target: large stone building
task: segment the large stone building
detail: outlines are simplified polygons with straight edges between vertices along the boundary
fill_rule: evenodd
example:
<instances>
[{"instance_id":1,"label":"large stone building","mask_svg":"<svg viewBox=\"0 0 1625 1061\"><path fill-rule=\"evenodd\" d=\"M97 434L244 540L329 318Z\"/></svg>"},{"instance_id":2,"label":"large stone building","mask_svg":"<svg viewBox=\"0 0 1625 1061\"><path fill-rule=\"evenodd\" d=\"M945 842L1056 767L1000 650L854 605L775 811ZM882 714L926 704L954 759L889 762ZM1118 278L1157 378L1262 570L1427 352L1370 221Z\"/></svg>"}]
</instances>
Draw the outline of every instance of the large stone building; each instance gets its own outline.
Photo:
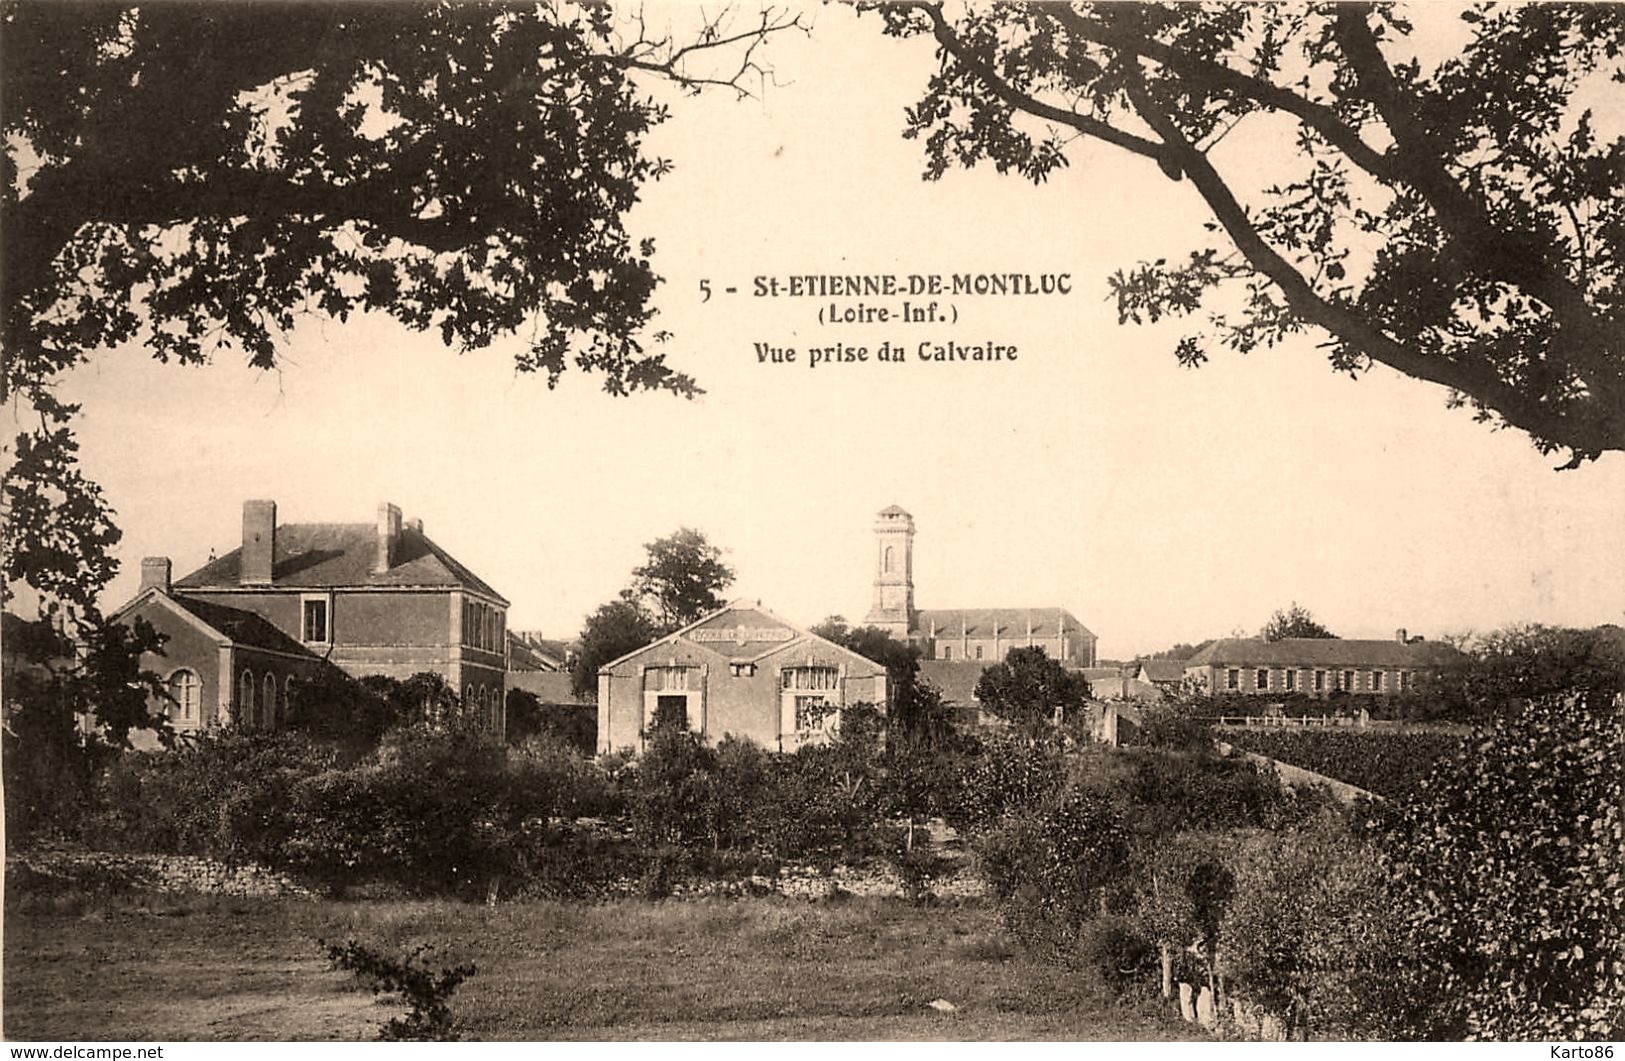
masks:
<instances>
[{"instance_id":1,"label":"large stone building","mask_svg":"<svg viewBox=\"0 0 1625 1061\"><path fill-rule=\"evenodd\" d=\"M1214 695L1305 695L1319 698L1341 693L1369 696L1404 695L1414 691L1420 679L1460 657L1458 651L1445 644L1407 638L1405 630L1399 630L1394 640L1367 640L1332 638L1288 638L1274 641L1246 638L1227 638L1212 642L1183 663L1184 677L1196 687Z\"/></svg>"},{"instance_id":2,"label":"large stone building","mask_svg":"<svg viewBox=\"0 0 1625 1061\"><path fill-rule=\"evenodd\" d=\"M655 642L601 667L598 679L598 750L606 752L628 747L641 749L647 727L658 718L677 721L713 743L727 734L751 740L771 750L791 751L803 744L822 740L837 729L843 709L864 702L884 711L887 703L886 668L783 620L760 606L759 602L737 601Z\"/></svg>"},{"instance_id":3,"label":"large stone building","mask_svg":"<svg viewBox=\"0 0 1625 1061\"><path fill-rule=\"evenodd\" d=\"M916 609L911 565L915 525L909 513L895 505L879 512L874 527L877 547L873 605L864 622L919 646L925 660L994 663L1002 660L1011 647L1043 647L1048 655L1072 667L1085 668L1095 665L1097 637L1074 616L1062 607L1016 608Z\"/></svg>"},{"instance_id":4,"label":"large stone building","mask_svg":"<svg viewBox=\"0 0 1625 1061\"><path fill-rule=\"evenodd\" d=\"M423 672L439 674L501 734L505 685L505 618L508 601L425 535L421 521L403 521L399 507L380 504L375 524L277 524L274 501L245 501L241 546L173 583L168 557L144 559L140 593L114 615L122 622L143 618L168 637L162 656L144 655L141 665L164 676L175 702L169 709L174 727L184 732L220 724L233 717L248 727L275 728L284 720L291 684L333 666L354 676L383 675L404 679Z\"/></svg>"}]
</instances>

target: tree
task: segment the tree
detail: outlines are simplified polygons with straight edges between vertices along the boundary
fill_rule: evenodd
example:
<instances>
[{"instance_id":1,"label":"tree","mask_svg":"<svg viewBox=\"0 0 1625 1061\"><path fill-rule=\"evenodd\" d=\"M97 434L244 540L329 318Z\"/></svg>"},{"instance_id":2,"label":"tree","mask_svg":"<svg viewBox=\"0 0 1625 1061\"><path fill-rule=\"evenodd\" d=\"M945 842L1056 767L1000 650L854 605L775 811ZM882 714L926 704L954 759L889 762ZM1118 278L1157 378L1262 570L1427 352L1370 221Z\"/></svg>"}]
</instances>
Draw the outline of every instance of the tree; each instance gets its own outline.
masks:
<instances>
[{"instance_id":1,"label":"tree","mask_svg":"<svg viewBox=\"0 0 1625 1061\"><path fill-rule=\"evenodd\" d=\"M1436 769L1419 799L1396 807L1379 835L1396 882L1395 920L1402 924L1439 1002L1409 1034L1428 1037L1530 1040L1616 1040L1625 1028L1625 852L1625 716L1617 701L1610 710L1593 710L1574 695L1544 696L1518 712L1500 716Z\"/></svg>"},{"instance_id":2,"label":"tree","mask_svg":"<svg viewBox=\"0 0 1625 1061\"><path fill-rule=\"evenodd\" d=\"M1089 683L1081 674L1065 669L1060 662L1049 658L1041 646L1011 648L1004 661L984 670L977 682L974 695L983 708L1014 726L1017 730L1030 738L1061 727L1066 721L1080 713L1090 693Z\"/></svg>"},{"instance_id":3,"label":"tree","mask_svg":"<svg viewBox=\"0 0 1625 1061\"><path fill-rule=\"evenodd\" d=\"M633 570L629 598L638 602L652 615L660 632L668 633L692 622L726 604L720 593L733 583L735 572L722 562L723 550L710 544L701 531L681 527L671 535L646 544L647 562Z\"/></svg>"},{"instance_id":4,"label":"tree","mask_svg":"<svg viewBox=\"0 0 1625 1061\"><path fill-rule=\"evenodd\" d=\"M1463 653L1452 655L1439 670L1424 677L1419 700L1445 717L1486 719L1496 714L1520 710L1530 699L1551 695L1578 696L1582 704L1595 711L1610 711L1617 695L1625 692L1625 630L1610 624L1591 629L1556 628L1532 624L1513 626L1487 633L1465 643Z\"/></svg>"},{"instance_id":5,"label":"tree","mask_svg":"<svg viewBox=\"0 0 1625 1061\"><path fill-rule=\"evenodd\" d=\"M581 636L581 647L571 668L572 691L576 697L597 700L597 674L600 667L654 641L658 635L653 620L636 604L624 598L602 605L586 619Z\"/></svg>"},{"instance_id":6,"label":"tree","mask_svg":"<svg viewBox=\"0 0 1625 1061\"><path fill-rule=\"evenodd\" d=\"M647 74L692 90L715 84L742 92L762 42L799 21L768 10L754 21L705 20L688 42L620 32L607 6L370 3L187 5L94 2L67 6L6 0L0 7L0 101L6 147L0 165L0 272L6 287L0 319L0 399L22 401L38 423L20 436L3 492L10 514L3 576L84 608L112 575L118 533L102 491L79 471L70 421L78 408L55 397L54 381L98 351L134 344L161 361L196 363L231 355L268 370L301 315L345 321L353 312L380 311L466 351L520 338L516 366L555 383L569 365L600 374L611 394L651 388L693 395L695 380L667 365L651 334L654 241L633 239L622 221L643 187L671 166L646 152L643 137L668 114L635 80Z\"/></svg>"},{"instance_id":7,"label":"tree","mask_svg":"<svg viewBox=\"0 0 1625 1061\"><path fill-rule=\"evenodd\" d=\"M1303 608L1294 601L1287 609L1277 609L1261 630L1259 636L1266 641L1272 642L1290 638L1336 639L1336 635L1318 622L1307 609Z\"/></svg>"},{"instance_id":8,"label":"tree","mask_svg":"<svg viewBox=\"0 0 1625 1061\"><path fill-rule=\"evenodd\" d=\"M1625 10L1616 5L1479 5L1460 13L1469 40L1439 63L1421 60L1403 12L1385 5L1105 4L994 5L954 11L936 0L879 3L887 34L934 38L940 66L908 120L905 137L924 139L928 179L984 161L1042 183L1075 156L1104 144L1151 161L1172 182L1188 182L1212 213L1211 234L1182 261L1144 261L1109 278L1122 323L1207 312L1207 328L1180 339L1174 353L1185 365L1200 365L1216 343L1244 353L1307 330L1319 334L1334 370L1356 375L1377 363L1449 389L1451 406L1472 405L1479 420L1524 430L1541 452L1567 451L1569 468L1625 445L1625 285L1621 277L1625 211L1619 176L1625 137L1609 138L1587 109L1625 75ZM1259 167L1256 152L1274 150L1283 166ZM1242 171L1272 176L1248 187Z\"/></svg>"}]
</instances>

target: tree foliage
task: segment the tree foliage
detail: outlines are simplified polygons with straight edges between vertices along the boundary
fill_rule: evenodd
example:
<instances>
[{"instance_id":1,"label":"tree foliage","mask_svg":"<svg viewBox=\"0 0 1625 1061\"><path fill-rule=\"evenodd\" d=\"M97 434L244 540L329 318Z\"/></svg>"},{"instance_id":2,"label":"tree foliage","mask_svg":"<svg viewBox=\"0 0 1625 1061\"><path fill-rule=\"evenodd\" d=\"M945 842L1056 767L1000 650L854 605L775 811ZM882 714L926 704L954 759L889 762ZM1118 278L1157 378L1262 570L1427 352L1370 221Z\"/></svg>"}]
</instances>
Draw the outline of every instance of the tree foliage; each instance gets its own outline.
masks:
<instances>
[{"instance_id":1,"label":"tree foliage","mask_svg":"<svg viewBox=\"0 0 1625 1061\"><path fill-rule=\"evenodd\" d=\"M580 638L580 648L571 668L572 692L579 698L597 699L597 674L600 667L655 640L658 635L654 622L639 606L629 600L619 599L602 605L586 619Z\"/></svg>"},{"instance_id":2,"label":"tree foliage","mask_svg":"<svg viewBox=\"0 0 1625 1061\"><path fill-rule=\"evenodd\" d=\"M1617 701L1609 710L1589 709L1576 695L1544 697L1496 720L1435 771L1421 797L1396 809L1382 838L1399 890L1398 911L1423 969L1436 985L1441 1002L1412 1033L1427 1037L1527 1040L1609 1040L1625 1031L1625 829L1625 715Z\"/></svg>"},{"instance_id":3,"label":"tree foliage","mask_svg":"<svg viewBox=\"0 0 1625 1061\"><path fill-rule=\"evenodd\" d=\"M1336 639L1336 635L1317 621L1309 611L1294 601L1287 609L1277 609L1259 633L1263 640L1272 642L1290 638Z\"/></svg>"},{"instance_id":4,"label":"tree foliage","mask_svg":"<svg viewBox=\"0 0 1625 1061\"><path fill-rule=\"evenodd\" d=\"M460 350L512 345L518 369L556 381L571 366L598 374L611 394L651 388L694 394L694 380L665 364L662 332L651 333L654 244L627 231L624 215L671 163L646 151L644 138L668 113L637 78L743 88L763 40L798 21L768 10L755 20L706 19L687 42L618 26L607 6L340 2L316 4L53 4L6 1L0 8L0 99L5 142L0 168L0 265L7 291L0 317L0 397L25 402L38 421L19 438L4 492L13 520L6 539L5 576L83 606L114 573L107 551L118 539L105 497L79 470L70 423L78 409L53 393L61 374L101 351L134 346L163 361L192 364L227 355L267 370L302 316L344 321L357 312L383 312Z\"/></svg>"},{"instance_id":5,"label":"tree foliage","mask_svg":"<svg viewBox=\"0 0 1625 1061\"><path fill-rule=\"evenodd\" d=\"M1625 691L1625 629L1609 624L1590 629L1548 627L1537 624L1523 624L1492 631L1466 642L1463 652L1423 680L1420 698L1439 713L1454 717L1484 719L1499 713L1518 711L1528 699L1552 695L1576 695L1595 710L1609 710L1616 696Z\"/></svg>"},{"instance_id":6,"label":"tree foliage","mask_svg":"<svg viewBox=\"0 0 1625 1061\"><path fill-rule=\"evenodd\" d=\"M627 598L637 601L653 618L660 633L667 633L689 624L726 604L720 593L733 583L735 572L722 561L723 551L710 543L702 532L686 527L645 545L646 561L633 571Z\"/></svg>"},{"instance_id":7,"label":"tree foliage","mask_svg":"<svg viewBox=\"0 0 1625 1061\"><path fill-rule=\"evenodd\" d=\"M1056 730L1080 713L1090 692L1088 681L1079 673L1067 670L1059 661L1050 658L1041 646L1011 648L1004 661L983 670L973 694L984 709L1009 723L1026 736L1036 736L1048 730Z\"/></svg>"},{"instance_id":8,"label":"tree foliage","mask_svg":"<svg viewBox=\"0 0 1625 1061\"><path fill-rule=\"evenodd\" d=\"M1174 353L1187 365L1201 364L1215 344L1245 353L1308 330L1319 335L1334 370L1357 375L1376 362L1449 389L1451 405L1471 404L1480 419L1525 430L1541 452L1566 451L1571 467L1625 445L1625 306L1621 246L1625 243L1624 136L1589 108L1616 96L1625 71L1625 11L1616 5L1477 5L1459 13L1467 40L1435 62L1401 9L1384 5L1142 4L1005 4L959 9L934 0L879 3L888 34L934 38L940 66L909 116L905 136L924 140L928 178L984 162L1039 183L1103 143L1146 159L1173 182L1189 182L1214 217L1185 259L1142 262L1110 277L1120 321L1139 323L1206 312L1207 326L1180 339ZM1258 150L1281 165L1258 166Z\"/></svg>"}]
</instances>

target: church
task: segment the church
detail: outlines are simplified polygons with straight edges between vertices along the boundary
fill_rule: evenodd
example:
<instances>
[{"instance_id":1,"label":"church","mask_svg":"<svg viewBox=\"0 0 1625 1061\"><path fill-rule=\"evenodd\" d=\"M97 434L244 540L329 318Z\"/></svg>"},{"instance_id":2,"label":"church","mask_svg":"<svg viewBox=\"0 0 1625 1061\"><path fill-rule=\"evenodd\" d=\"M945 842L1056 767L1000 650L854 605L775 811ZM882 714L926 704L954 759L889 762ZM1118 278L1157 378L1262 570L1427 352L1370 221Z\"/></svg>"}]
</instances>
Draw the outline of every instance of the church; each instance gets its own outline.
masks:
<instances>
[{"instance_id":1,"label":"church","mask_svg":"<svg viewBox=\"0 0 1625 1061\"><path fill-rule=\"evenodd\" d=\"M917 609L914 603L912 552L915 527L911 514L894 504L878 513L874 527L877 549L873 604L864 622L920 647L923 660L992 663L1000 661L1011 648L1034 646L1043 648L1049 656L1077 669L1095 666L1097 637L1064 607L1009 608Z\"/></svg>"}]
</instances>

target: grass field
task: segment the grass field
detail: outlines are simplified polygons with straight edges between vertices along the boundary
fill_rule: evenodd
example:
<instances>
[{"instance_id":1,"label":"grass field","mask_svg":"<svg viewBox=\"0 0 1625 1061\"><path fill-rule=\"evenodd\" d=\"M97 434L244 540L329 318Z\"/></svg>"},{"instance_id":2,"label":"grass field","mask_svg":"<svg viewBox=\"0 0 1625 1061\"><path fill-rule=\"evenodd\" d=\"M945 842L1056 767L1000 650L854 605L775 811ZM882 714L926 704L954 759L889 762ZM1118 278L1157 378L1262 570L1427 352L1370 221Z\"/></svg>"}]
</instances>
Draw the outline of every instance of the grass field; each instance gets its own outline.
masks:
<instances>
[{"instance_id":1,"label":"grass field","mask_svg":"<svg viewBox=\"0 0 1625 1061\"><path fill-rule=\"evenodd\" d=\"M93 904L38 901L5 913L4 1036L13 1040L115 1039L146 1040L366 1039L401 1007L375 998L350 975L329 970L315 940L357 939L377 948L433 944L436 965L474 961L479 971L455 996L453 1006L468 1038L481 1039L1153 1040L1191 1037L1195 1030L1160 1010L1112 1002L1088 976L1024 958L1003 939L992 911L979 903L918 908L897 900L869 899L817 903L779 898L654 903L632 900L596 905L516 903L487 907L441 902L333 902L175 897ZM927 1007L935 999L949 1000L957 1011L944 1014Z\"/></svg>"}]
</instances>

